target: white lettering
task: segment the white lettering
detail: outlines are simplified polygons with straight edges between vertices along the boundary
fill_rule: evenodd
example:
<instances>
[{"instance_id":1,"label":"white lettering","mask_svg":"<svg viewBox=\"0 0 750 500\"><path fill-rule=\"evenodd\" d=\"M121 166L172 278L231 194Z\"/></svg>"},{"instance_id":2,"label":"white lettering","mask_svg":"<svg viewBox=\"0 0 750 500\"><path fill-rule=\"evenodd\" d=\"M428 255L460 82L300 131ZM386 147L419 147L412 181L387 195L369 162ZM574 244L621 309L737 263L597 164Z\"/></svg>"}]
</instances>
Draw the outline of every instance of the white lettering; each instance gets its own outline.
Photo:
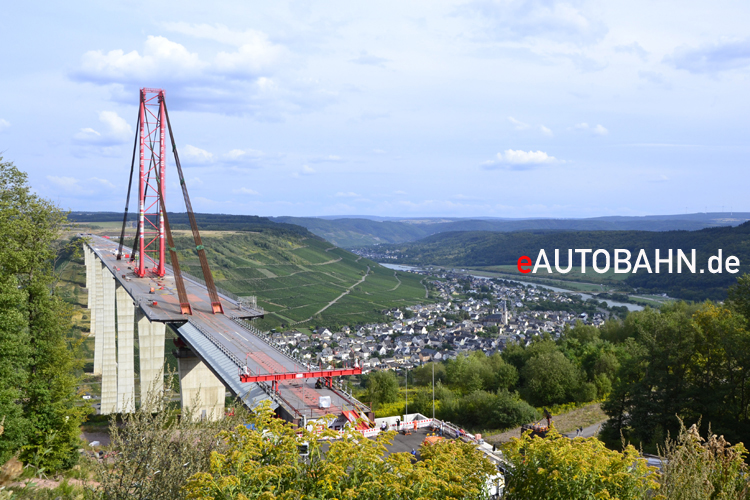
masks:
<instances>
[{"instance_id":1,"label":"white lettering","mask_svg":"<svg viewBox=\"0 0 750 500\"><path fill-rule=\"evenodd\" d=\"M585 255L592 252L592 249L575 249L575 252L581 254L581 274L585 274L586 270L585 259Z\"/></svg>"},{"instance_id":2,"label":"white lettering","mask_svg":"<svg viewBox=\"0 0 750 500\"><path fill-rule=\"evenodd\" d=\"M660 273L660 264L663 263L668 264L669 273L672 274L672 249L668 249L668 258L664 259L660 259L660 250L656 248L655 253L655 265L656 273Z\"/></svg>"},{"instance_id":3,"label":"white lettering","mask_svg":"<svg viewBox=\"0 0 750 500\"><path fill-rule=\"evenodd\" d=\"M568 249L568 267L563 270L559 265L559 249L555 249L555 268L557 272L562 274L566 274L571 271L573 263L572 253L572 249Z\"/></svg>"},{"instance_id":4,"label":"white lettering","mask_svg":"<svg viewBox=\"0 0 750 500\"><path fill-rule=\"evenodd\" d=\"M544 249L541 249L532 272L534 274L536 274L538 268L541 267L546 268L548 273L552 274L553 272L549 263ZM544 264L539 264L543 260Z\"/></svg>"},{"instance_id":5,"label":"white lettering","mask_svg":"<svg viewBox=\"0 0 750 500\"><path fill-rule=\"evenodd\" d=\"M630 250L624 249L615 249L614 264L614 273L629 273L632 267L630 262L631 254ZM627 264L627 268L621 270L620 266L621 262ZM624 254L627 256L623 259L619 258L620 254Z\"/></svg>"},{"instance_id":6,"label":"white lettering","mask_svg":"<svg viewBox=\"0 0 750 500\"><path fill-rule=\"evenodd\" d=\"M610 256L608 251L601 249L599 249L593 253L592 260L592 266L595 272L600 274L608 272L610 267ZM605 257L605 267L602 269L598 268L597 263L597 256L602 253Z\"/></svg>"},{"instance_id":7,"label":"white lettering","mask_svg":"<svg viewBox=\"0 0 750 500\"><path fill-rule=\"evenodd\" d=\"M713 274L720 273L722 272L722 250L719 248L717 256L711 256L708 261L708 267L709 271ZM711 264L715 262L717 266L715 267Z\"/></svg>"},{"instance_id":8,"label":"white lettering","mask_svg":"<svg viewBox=\"0 0 750 500\"><path fill-rule=\"evenodd\" d=\"M683 261L691 273L696 273L696 250L694 249L691 250L691 259L692 260L688 261L687 257L681 249L677 249L677 272L681 273Z\"/></svg>"},{"instance_id":9,"label":"white lettering","mask_svg":"<svg viewBox=\"0 0 750 500\"><path fill-rule=\"evenodd\" d=\"M735 256L730 256L726 259L726 263L725 265L727 272L732 273L732 274L736 273L740 270L738 269L730 269L730 266L737 267L740 265L739 259Z\"/></svg>"},{"instance_id":10,"label":"white lettering","mask_svg":"<svg viewBox=\"0 0 750 500\"><path fill-rule=\"evenodd\" d=\"M639 253L634 266L633 267L633 273L636 274L638 269L643 268L647 270L649 274L652 273L652 270L644 249L641 249ZM641 263L641 259L646 262L643 264Z\"/></svg>"}]
</instances>

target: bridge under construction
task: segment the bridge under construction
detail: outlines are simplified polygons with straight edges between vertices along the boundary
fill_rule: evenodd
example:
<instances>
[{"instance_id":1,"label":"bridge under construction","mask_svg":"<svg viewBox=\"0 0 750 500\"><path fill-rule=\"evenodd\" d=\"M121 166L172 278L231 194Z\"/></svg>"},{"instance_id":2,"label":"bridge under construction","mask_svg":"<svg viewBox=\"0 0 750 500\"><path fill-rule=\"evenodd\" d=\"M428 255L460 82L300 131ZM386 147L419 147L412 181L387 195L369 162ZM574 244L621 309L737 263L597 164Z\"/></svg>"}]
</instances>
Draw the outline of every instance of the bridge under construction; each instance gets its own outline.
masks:
<instances>
[{"instance_id":1,"label":"bridge under construction","mask_svg":"<svg viewBox=\"0 0 750 500\"><path fill-rule=\"evenodd\" d=\"M224 413L224 403L227 390L251 408L267 400L280 416L301 425L327 414L355 414L372 419L371 409L346 393L337 382L337 377L362 373L358 366L339 368L317 366L294 356L285 347L275 345L268 336L253 326L252 319L263 317L264 313L253 298L242 298L218 290L214 283L189 199L162 89L141 89L138 123L120 241L82 233L87 274L88 305L91 310L91 330L95 337L94 374L102 375L101 414L133 412L138 398L142 405L148 398L148 391L160 391L163 385L165 340L165 330L168 325L175 333L174 350L178 363L182 405L194 407L196 418L220 418ZM181 271L164 204L164 193L167 129L172 143L172 150L204 279L192 277ZM133 181L136 151L140 152L138 183L138 223L134 244L130 247L124 244L128 208ZM135 332L137 326L140 394L135 396ZM170 264L166 262L166 249L170 252Z\"/></svg>"}]
</instances>

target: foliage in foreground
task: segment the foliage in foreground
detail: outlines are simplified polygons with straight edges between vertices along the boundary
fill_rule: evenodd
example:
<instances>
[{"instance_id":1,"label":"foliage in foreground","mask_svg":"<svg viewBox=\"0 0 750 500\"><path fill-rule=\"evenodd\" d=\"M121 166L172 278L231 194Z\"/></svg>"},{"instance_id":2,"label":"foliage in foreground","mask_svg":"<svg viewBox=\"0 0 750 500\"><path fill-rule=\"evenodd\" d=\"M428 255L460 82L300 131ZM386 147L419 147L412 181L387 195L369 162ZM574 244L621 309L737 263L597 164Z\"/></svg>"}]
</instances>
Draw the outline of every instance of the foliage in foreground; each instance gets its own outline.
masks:
<instances>
[{"instance_id":1,"label":"foliage in foreground","mask_svg":"<svg viewBox=\"0 0 750 500\"><path fill-rule=\"evenodd\" d=\"M217 421L192 419L194 414L191 408L185 408L180 416L167 409L153 414L149 408L165 407L171 399L172 375L167 375L163 392L150 390L148 399L135 413L122 415L122 421L110 420L109 432L111 441L108 458L97 464L97 474L100 484L92 493L95 498L110 499L161 499L168 500L185 498L185 493L182 489L189 477L198 472L208 470L212 451L225 451L226 443L216 437L220 432L234 427L246 419L247 413L241 406L233 407L234 411Z\"/></svg>"},{"instance_id":2,"label":"foliage in foreground","mask_svg":"<svg viewBox=\"0 0 750 500\"><path fill-rule=\"evenodd\" d=\"M326 429L318 436L305 429L298 429L274 417L269 408L265 406L257 409L254 417L250 419L256 430L240 426L219 435L229 444L226 452L213 452L209 471L196 474L187 484L188 498L199 499L334 499L402 499L421 498L440 499L457 498L484 498L484 488L487 477L495 472L495 468L473 445L459 442L441 443L420 449L423 460L414 463L409 453L394 453L384 458L386 446L394 436L393 432L382 433L374 440L365 438L356 431L342 439L335 439L338 434ZM298 452L298 444L309 442L309 457L301 457ZM320 437L329 437L330 441L318 441Z\"/></svg>"},{"instance_id":3,"label":"foliage in foreground","mask_svg":"<svg viewBox=\"0 0 750 500\"><path fill-rule=\"evenodd\" d=\"M687 432L682 424L677 440L668 440L663 451L666 458L660 478L662 498L673 500L713 499L732 500L743 500L749 497L747 477L748 467L744 461L748 452L742 443L732 446L721 436L709 433L710 437L707 441L699 435L698 426L694 424Z\"/></svg>"},{"instance_id":4,"label":"foliage in foreground","mask_svg":"<svg viewBox=\"0 0 750 500\"><path fill-rule=\"evenodd\" d=\"M569 439L560 435L553 429L546 438L532 437L529 432L519 439L513 439L504 450L511 465L510 473L506 477L506 498L510 500L534 498L542 498L550 500L561 500L591 498L614 498L625 500L645 498L648 491L657 487L655 468L648 467L635 448L629 445L622 453L607 449L602 442L595 438L583 438Z\"/></svg>"},{"instance_id":5,"label":"foliage in foreground","mask_svg":"<svg viewBox=\"0 0 750 500\"><path fill-rule=\"evenodd\" d=\"M49 472L72 467L78 459L80 425L90 409L77 406L76 387L79 381L74 372L81 367L76 355L77 339L71 342L66 338L71 326L71 308L54 293L55 282L54 261L58 254L58 243L66 218L65 213L51 202L34 194L27 182L27 176L11 163L0 160L0 283L0 420L4 421L4 432L0 439L0 465L15 454L39 470Z\"/></svg>"}]
</instances>

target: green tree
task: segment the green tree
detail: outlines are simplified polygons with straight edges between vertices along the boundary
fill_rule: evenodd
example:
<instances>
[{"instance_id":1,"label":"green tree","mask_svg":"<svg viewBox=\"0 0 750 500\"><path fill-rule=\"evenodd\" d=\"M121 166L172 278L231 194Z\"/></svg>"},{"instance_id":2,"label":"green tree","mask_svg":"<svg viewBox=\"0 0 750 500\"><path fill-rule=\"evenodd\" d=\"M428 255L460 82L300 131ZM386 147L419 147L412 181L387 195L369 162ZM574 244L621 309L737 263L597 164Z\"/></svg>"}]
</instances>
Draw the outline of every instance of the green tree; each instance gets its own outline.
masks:
<instances>
[{"instance_id":1,"label":"green tree","mask_svg":"<svg viewBox=\"0 0 750 500\"><path fill-rule=\"evenodd\" d=\"M397 401L399 396L399 382L394 372L390 371L379 371L369 374L367 384L366 398L376 406L385 403L391 403Z\"/></svg>"},{"instance_id":2,"label":"green tree","mask_svg":"<svg viewBox=\"0 0 750 500\"><path fill-rule=\"evenodd\" d=\"M528 401L537 406L542 406L568 402L575 399L577 390L581 384L581 377L575 366L559 351L544 352L530 359L526 364L521 372L523 380L523 393Z\"/></svg>"},{"instance_id":3,"label":"green tree","mask_svg":"<svg viewBox=\"0 0 750 500\"><path fill-rule=\"evenodd\" d=\"M55 283L54 264L61 247L62 228L67 216L57 206L33 193L27 182L27 176L11 163L0 159L0 273L0 384L0 417L6 416L6 431L0 442L0 461L20 451L22 459L46 470L55 470L72 466L77 459L79 426L88 410L76 406L75 391L77 380L74 374L79 362L74 352L75 343L67 341L66 336L70 329L71 308L53 293Z\"/></svg>"}]
</instances>

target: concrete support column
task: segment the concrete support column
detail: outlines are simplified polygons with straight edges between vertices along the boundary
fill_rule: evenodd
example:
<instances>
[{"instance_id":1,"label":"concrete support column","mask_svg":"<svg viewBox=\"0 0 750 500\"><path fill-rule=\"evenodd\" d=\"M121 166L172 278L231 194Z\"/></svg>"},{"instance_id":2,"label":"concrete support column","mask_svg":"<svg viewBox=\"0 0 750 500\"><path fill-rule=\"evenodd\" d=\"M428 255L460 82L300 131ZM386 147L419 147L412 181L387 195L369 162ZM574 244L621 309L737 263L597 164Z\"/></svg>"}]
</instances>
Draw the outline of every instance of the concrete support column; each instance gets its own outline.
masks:
<instances>
[{"instance_id":1,"label":"concrete support column","mask_svg":"<svg viewBox=\"0 0 750 500\"><path fill-rule=\"evenodd\" d=\"M137 315L139 346L140 376L140 401L142 406L148 401L159 402L163 392L164 366L165 323L152 322L143 314L142 309L137 309ZM150 400L149 391L155 391Z\"/></svg>"},{"instance_id":2,"label":"concrete support column","mask_svg":"<svg viewBox=\"0 0 750 500\"><path fill-rule=\"evenodd\" d=\"M192 409L193 420L218 420L224 416L226 390L224 385L199 358L194 357L178 357L178 362L180 381L181 404L183 409Z\"/></svg>"},{"instance_id":3,"label":"concrete support column","mask_svg":"<svg viewBox=\"0 0 750 500\"><path fill-rule=\"evenodd\" d=\"M90 248L87 244L83 244L84 258L84 263L86 267L86 286L88 294L87 295L87 308L92 310L92 288L93 290L92 281L93 276L91 266L92 258L92 252Z\"/></svg>"},{"instance_id":4,"label":"concrete support column","mask_svg":"<svg viewBox=\"0 0 750 500\"><path fill-rule=\"evenodd\" d=\"M93 375L102 375L102 352L103 344L102 340L103 330L104 298L103 293L102 264L98 257L92 252L91 262L93 293L93 302L91 326L92 331L95 337L94 362Z\"/></svg>"},{"instance_id":5,"label":"concrete support column","mask_svg":"<svg viewBox=\"0 0 750 500\"><path fill-rule=\"evenodd\" d=\"M117 374L115 312L115 278L105 265L100 264L100 272L102 284L103 313L101 317L102 329L101 343L102 347L102 352L101 356L102 364L101 407L100 414L109 414L117 411Z\"/></svg>"},{"instance_id":6,"label":"concrete support column","mask_svg":"<svg viewBox=\"0 0 750 500\"><path fill-rule=\"evenodd\" d=\"M134 379L134 307L133 300L122 285L116 282L117 327L117 413L132 413L135 408Z\"/></svg>"}]
</instances>

